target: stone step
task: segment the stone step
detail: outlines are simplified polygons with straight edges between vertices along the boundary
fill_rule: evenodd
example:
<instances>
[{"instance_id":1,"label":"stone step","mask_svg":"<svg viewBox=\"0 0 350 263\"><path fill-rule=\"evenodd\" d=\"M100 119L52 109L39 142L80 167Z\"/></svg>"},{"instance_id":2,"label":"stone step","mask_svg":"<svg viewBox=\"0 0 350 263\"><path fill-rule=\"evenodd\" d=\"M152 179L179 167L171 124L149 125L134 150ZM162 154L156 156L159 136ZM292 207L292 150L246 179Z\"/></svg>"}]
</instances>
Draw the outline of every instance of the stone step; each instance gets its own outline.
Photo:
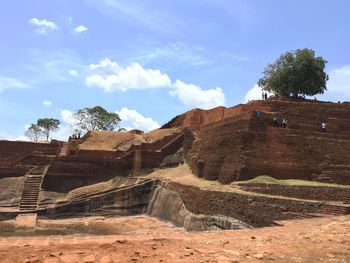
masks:
<instances>
[{"instance_id":1,"label":"stone step","mask_svg":"<svg viewBox=\"0 0 350 263\"><path fill-rule=\"evenodd\" d=\"M36 209L37 205L27 204L22 204L21 206L20 204L20 209L23 208L32 208Z\"/></svg>"},{"instance_id":2,"label":"stone step","mask_svg":"<svg viewBox=\"0 0 350 263\"><path fill-rule=\"evenodd\" d=\"M30 200L23 202L20 203L20 206L37 206L36 200L31 200L29 201Z\"/></svg>"},{"instance_id":3,"label":"stone step","mask_svg":"<svg viewBox=\"0 0 350 263\"><path fill-rule=\"evenodd\" d=\"M38 179L27 179L27 182L25 183L40 183L42 180L42 178Z\"/></svg>"},{"instance_id":4,"label":"stone step","mask_svg":"<svg viewBox=\"0 0 350 263\"><path fill-rule=\"evenodd\" d=\"M38 179L27 179L26 183L40 183L42 180L42 178Z\"/></svg>"},{"instance_id":5,"label":"stone step","mask_svg":"<svg viewBox=\"0 0 350 263\"><path fill-rule=\"evenodd\" d=\"M39 193L39 191L28 191L26 192L22 192L22 196L38 195Z\"/></svg>"}]
</instances>

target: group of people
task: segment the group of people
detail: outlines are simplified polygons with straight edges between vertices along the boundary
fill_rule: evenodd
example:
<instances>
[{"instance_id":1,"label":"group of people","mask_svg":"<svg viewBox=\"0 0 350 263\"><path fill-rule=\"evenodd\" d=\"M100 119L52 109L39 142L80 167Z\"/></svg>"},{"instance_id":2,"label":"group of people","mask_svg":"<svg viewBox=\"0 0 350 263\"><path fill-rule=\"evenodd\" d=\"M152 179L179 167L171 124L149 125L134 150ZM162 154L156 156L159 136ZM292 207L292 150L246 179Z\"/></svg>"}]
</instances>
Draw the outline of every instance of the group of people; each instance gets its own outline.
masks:
<instances>
[{"instance_id":1,"label":"group of people","mask_svg":"<svg viewBox=\"0 0 350 263\"><path fill-rule=\"evenodd\" d=\"M288 128L286 129L290 128L290 125L288 120L283 118L282 123L282 127L284 128ZM275 127L280 127L280 124L278 119L275 115L273 118L273 123ZM327 131L327 124L324 122L322 122L321 127L321 132L326 133Z\"/></svg>"},{"instance_id":2,"label":"group of people","mask_svg":"<svg viewBox=\"0 0 350 263\"><path fill-rule=\"evenodd\" d=\"M73 134L70 136L69 135L69 139L80 139L81 137L81 131L77 130L75 130Z\"/></svg>"},{"instance_id":3,"label":"group of people","mask_svg":"<svg viewBox=\"0 0 350 263\"><path fill-rule=\"evenodd\" d=\"M290 125L288 120L284 118L282 120L282 127L287 129L290 128ZM280 123L277 117L275 115L273 118L273 123L275 127L280 127Z\"/></svg>"}]
</instances>

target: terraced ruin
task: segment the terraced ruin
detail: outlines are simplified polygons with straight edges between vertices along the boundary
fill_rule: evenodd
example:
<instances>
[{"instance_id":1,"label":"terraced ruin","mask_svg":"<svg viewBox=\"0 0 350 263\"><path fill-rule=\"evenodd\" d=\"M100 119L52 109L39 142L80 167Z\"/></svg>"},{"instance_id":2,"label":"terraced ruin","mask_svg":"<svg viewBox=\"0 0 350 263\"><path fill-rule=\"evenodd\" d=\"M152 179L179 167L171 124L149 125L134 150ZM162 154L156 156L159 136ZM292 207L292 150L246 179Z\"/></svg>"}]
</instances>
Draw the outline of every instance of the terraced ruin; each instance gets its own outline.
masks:
<instances>
[{"instance_id":1,"label":"terraced ruin","mask_svg":"<svg viewBox=\"0 0 350 263\"><path fill-rule=\"evenodd\" d=\"M277 98L273 100L251 102L229 108L221 107L210 110L195 109L176 117L159 129L148 133L136 130L128 132L89 132L80 139L71 139L67 142L54 141L43 143L0 141L0 212L2 220L18 219L14 228L35 230L36 222L41 219L74 218L84 216L113 216L148 215L190 230L208 230L247 229L277 225L280 220L350 214L350 103L333 103L296 99ZM292 126L288 129L274 127L272 120L273 116L288 119ZM323 122L329 123L327 133L321 133L319 125ZM256 111L262 112L262 119L256 119ZM30 219L27 223L22 220L27 214Z\"/></svg>"}]
</instances>

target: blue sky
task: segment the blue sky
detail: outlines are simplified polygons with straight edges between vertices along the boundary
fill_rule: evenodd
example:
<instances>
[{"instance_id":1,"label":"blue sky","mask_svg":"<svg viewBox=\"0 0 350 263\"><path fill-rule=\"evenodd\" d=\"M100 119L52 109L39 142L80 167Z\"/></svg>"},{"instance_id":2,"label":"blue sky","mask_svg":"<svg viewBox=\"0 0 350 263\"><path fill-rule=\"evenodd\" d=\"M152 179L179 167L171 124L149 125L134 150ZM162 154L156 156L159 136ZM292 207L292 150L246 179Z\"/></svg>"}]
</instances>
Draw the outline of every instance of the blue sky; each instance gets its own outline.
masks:
<instances>
[{"instance_id":1,"label":"blue sky","mask_svg":"<svg viewBox=\"0 0 350 263\"><path fill-rule=\"evenodd\" d=\"M72 132L74 121L72 114L77 109L99 105L110 111L118 112L123 120L120 126L149 130L165 123L173 117L192 108L211 108L219 105L232 106L260 96L260 91L255 85L266 65L275 61L282 53L299 48L311 48L328 61L327 68L330 78L327 91L320 99L337 101L350 100L350 2L345 0L310 0L306 1L288 0L281 1L275 0L193 0L189 1L131 0L49 0L3 1L0 13L0 139L22 139L26 125L36 122L37 118L50 117L61 119L62 127L52 138L65 139Z\"/></svg>"}]
</instances>

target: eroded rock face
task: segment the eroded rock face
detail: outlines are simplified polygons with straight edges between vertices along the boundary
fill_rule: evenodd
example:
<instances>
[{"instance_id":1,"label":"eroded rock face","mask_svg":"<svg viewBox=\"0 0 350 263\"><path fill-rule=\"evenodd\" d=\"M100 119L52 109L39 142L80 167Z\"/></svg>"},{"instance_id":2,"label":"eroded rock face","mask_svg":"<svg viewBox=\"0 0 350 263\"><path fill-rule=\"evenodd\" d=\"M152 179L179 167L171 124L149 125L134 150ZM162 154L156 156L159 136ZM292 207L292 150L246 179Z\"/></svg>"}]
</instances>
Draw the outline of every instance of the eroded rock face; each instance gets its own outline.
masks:
<instances>
[{"instance_id":1,"label":"eroded rock face","mask_svg":"<svg viewBox=\"0 0 350 263\"><path fill-rule=\"evenodd\" d=\"M164 168L175 167L179 165L184 163L184 158L185 158L184 154L184 150L185 149L181 148L174 154L172 154L167 156L163 159L161 165L160 163L160 168Z\"/></svg>"},{"instance_id":2,"label":"eroded rock face","mask_svg":"<svg viewBox=\"0 0 350 263\"><path fill-rule=\"evenodd\" d=\"M66 198L60 198L60 200L50 204L48 203L41 207L40 214L57 217L64 216L85 215L103 212L118 215L128 215L145 213L152 193L153 186L156 182L152 180L127 178L118 178L117 182L112 182L108 186L104 185L100 188L88 188L91 192L79 191L74 191L77 193L68 193Z\"/></svg>"},{"instance_id":3,"label":"eroded rock face","mask_svg":"<svg viewBox=\"0 0 350 263\"><path fill-rule=\"evenodd\" d=\"M154 191L147 210L147 214L151 215L164 220L169 221L178 226L184 227L186 230L193 231L217 230L230 229L240 229L251 228L248 224L230 217L220 215L212 216L211 215L195 214L187 210L183 202L177 193L162 186L157 186Z\"/></svg>"},{"instance_id":4,"label":"eroded rock face","mask_svg":"<svg viewBox=\"0 0 350 263\"><path fill-rule=\"evenodd\" d=\"M6 207L14 206L14 207L18 206L21 198L21 192L22 194L25 179L23 175L22 177L11 177L0 179L0 205L3 206L8 206Z\"/></svg>"}]
</instances>

